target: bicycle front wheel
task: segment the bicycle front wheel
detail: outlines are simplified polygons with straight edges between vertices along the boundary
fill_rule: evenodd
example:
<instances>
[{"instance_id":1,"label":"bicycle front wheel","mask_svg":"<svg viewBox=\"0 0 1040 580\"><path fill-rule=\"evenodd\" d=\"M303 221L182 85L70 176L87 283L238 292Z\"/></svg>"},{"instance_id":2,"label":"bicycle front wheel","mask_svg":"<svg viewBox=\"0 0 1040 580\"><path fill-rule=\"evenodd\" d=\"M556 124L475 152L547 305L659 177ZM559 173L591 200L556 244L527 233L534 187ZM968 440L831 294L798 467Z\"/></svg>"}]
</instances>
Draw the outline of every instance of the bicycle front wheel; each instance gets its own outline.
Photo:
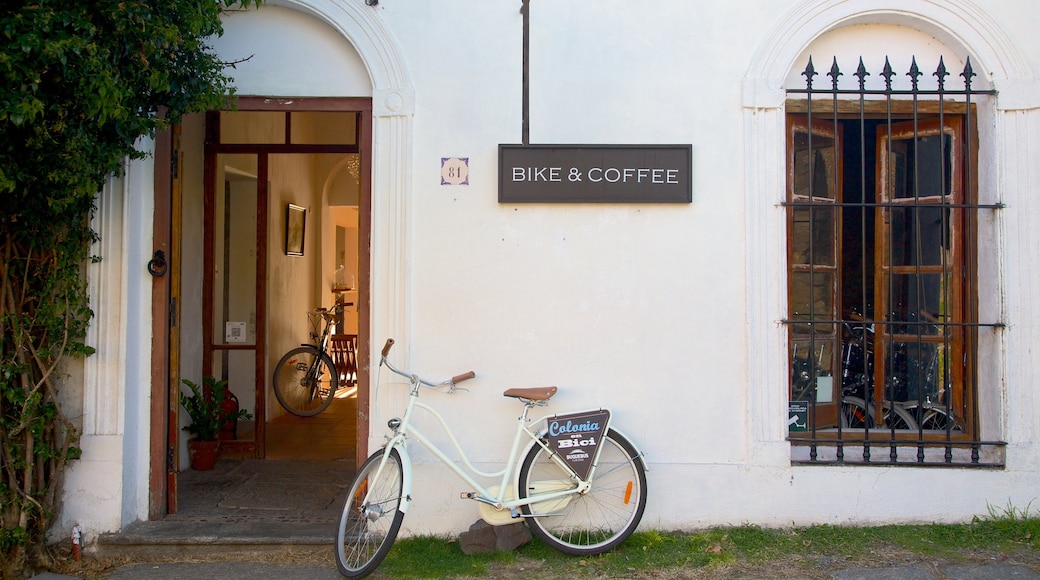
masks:
<instances>
[{"instance_id":1,"label":"bicycle front wheel","mask_svg":"<svg viewBox=\"0 0 1040 580\"><path fill-rule=\"evenodd\" d=\"M303 346L289 351L276 365L273 377L273 388L276 398L285 410L297 416L310 417L322 412L331 404L335 392L338 387L338 378L333 361L327 354L319 351L314 347Z\"/></svg>"},{"instance_id":2,"label":"bicycle front wheel","mask_svg":"<svg viewBox=\"0 0 1040 580\"><path fill-rule=\"evenodd\" d=\"M866 403L862 398L853 396L845 396L842 400L840 420L842 429L861 429L874 427L874 412L873 407L868 407Z\"/></svg>"},{"instance_id":3,"label":"bicycle front wheel","mask_svg":"<svg viewBox=\"0 0 1040 580\"><path fill-rule=\"evenodd\" d=\"M554 549L572 555L592 555L610 551L630 536L639 524L646 503L646 478L644 468L633 445L611 428L601 440L598 459L589 490L585 493L522 506L533 534ZM544 491L559 490L574 486L572 475L552 459L549 452L540 446L534 446L527 455L520 470L518 492L521 499Z\"/></svg>"},{"instance_id":4,"label":"bicycle front wheel","mask_svg":"<svg viewBox=\"0 0 1040 580\"><path fill-rule=\"evenodd\" d=\"M381 472L378 471L384 455L384 450L377 451L362 465L349 490L338 527L335 553L337 566L341 574L350 578L360 578L373 572L385 558L398 534L404 515L399 508L403 493L402 461L397 449L392 449Z\"/></svg>"}]
</instances>

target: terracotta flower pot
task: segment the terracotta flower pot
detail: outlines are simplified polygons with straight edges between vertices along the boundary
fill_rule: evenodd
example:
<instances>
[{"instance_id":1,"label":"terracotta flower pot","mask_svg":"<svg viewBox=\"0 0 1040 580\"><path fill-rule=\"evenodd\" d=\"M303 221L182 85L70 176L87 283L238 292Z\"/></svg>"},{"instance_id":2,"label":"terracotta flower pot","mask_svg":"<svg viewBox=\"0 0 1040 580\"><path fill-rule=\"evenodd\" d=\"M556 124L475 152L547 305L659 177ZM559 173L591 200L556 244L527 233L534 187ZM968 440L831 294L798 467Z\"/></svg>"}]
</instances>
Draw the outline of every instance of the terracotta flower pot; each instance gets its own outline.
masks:
<instances>
[{"instance_id":1,"label":"terracotta flower pot","mask_svg":"<svg viewBox=\"0 0 1040 580\"><path fill-rule=\"evenodd\" d=\"M218 452L219 440L209 441L198 441L193 439L188 441L188 448L191 468L198 471L205 470L209 470L214 467Z\"/></svg>"}]
</instances>

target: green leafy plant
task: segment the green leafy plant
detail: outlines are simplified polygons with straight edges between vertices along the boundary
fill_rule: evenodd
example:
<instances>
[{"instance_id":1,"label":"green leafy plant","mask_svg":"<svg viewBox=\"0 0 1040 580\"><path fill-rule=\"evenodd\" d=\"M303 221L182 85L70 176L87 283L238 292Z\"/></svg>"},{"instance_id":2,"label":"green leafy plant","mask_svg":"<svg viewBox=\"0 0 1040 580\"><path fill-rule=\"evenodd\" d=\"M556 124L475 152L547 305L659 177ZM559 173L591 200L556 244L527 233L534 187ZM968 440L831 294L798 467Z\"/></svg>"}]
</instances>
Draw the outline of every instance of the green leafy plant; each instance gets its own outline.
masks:
<instances>
[{"instance_id":1,"label":"green leafy plant","mask_svg":"<svg viewBox=\"0 0 1040 580\"><path fill-rule=\"evenodd\" d=\"M223 380L219 381L212 377L203 378L205 388L187 379L181 381L191 389L191 396L183 392L179 393L180 403L185 409L192 423L182 428L193 435L197 441L215 441L224 424L233 418L238 419L251 419L252 415L241 408L236 412L224 409L223 404L228 395L227 381Z\"/></svg>"},{"instance_id":2,"label":"green leafy plant","mask_svg":"<svg viewBox=\"0 0 1040 580\"><path fill-rule=\"evenodd\" d=\"M260 4L259 0L168 0L159 4L138 0L83 2L48 2L11 0L0 7L0 578L17 578L50 560L44 540L62 492L62 475L68 462L79 457L79 419L68 418L61 408L62 390L71 387L65 398L76 398L79 389L59 371L67 358L88 356L94 349L86 343L86 332L92 315L83 267L101 258L90 254L98 235L89 227L99 194L109 175L120 173L126 160L145 156L134 143L169 127L186 113L225 107L232 92L226 66L209 47L211 38L222 34L222 12Z\"/></svg>"}]
</instances>

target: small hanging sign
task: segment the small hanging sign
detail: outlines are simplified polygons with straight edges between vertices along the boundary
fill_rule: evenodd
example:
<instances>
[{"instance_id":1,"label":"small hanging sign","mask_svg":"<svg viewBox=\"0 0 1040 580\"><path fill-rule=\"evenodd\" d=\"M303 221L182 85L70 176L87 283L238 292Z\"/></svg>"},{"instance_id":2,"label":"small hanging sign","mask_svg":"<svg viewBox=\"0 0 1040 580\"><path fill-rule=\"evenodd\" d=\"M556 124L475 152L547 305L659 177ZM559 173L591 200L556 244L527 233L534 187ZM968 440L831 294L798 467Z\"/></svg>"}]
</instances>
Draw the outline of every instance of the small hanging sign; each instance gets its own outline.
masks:
<instances>
[{"instance_id":1,"label":"small hanging sign","mask_svg":"<svg viewBox=\"0 0 1040 580\"><path fill-rule=\"evenodd\" d=\"M547 419L547 439L552 450L558 453L579 478L586 479L590 471L600 443L608 427L610 416L609 409L555 416Z\"/></svg>"}]
</instances>

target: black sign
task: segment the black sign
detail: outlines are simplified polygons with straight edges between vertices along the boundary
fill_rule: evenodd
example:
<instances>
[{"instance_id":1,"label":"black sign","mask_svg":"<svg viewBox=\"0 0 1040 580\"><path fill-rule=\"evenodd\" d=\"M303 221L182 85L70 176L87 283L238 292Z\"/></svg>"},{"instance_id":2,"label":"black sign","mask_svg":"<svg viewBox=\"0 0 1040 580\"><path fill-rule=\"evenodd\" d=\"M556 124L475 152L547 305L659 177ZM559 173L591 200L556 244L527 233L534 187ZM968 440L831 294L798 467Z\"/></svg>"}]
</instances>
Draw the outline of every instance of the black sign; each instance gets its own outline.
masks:
<instances>
[{"instance_id":1,"label":"black sign","mask_svg":"<svg viewBox=\"0 0 1040 580\"><path fill-rule=\"evenodd\" d=\"M506 145L499 145L499 203L692 203L692 145Z\"/></svg>"},{"instance_id":2,"label":"black sign","mask_svg":"<svg viewBox=\"0 0 1040 580\"><path fill-rule=\"evenodd\" d=\"M808 410L809 402L805 401L789 401L789 416L788 427L790 432L803 432L808 430Z\"/></svg>"},{"instance_id":3,"label":"black sign","mask_svg":"<svg viewBox=\"0 0 1040 580\"><path fill-rule=\"evenodd\" d=\"M580 479L586 479L590 470L599 445L607 429L610 416L609 409L550 417L547 421L547 437L551 449L561 456Z\"/></svg>"}]
</instances>

